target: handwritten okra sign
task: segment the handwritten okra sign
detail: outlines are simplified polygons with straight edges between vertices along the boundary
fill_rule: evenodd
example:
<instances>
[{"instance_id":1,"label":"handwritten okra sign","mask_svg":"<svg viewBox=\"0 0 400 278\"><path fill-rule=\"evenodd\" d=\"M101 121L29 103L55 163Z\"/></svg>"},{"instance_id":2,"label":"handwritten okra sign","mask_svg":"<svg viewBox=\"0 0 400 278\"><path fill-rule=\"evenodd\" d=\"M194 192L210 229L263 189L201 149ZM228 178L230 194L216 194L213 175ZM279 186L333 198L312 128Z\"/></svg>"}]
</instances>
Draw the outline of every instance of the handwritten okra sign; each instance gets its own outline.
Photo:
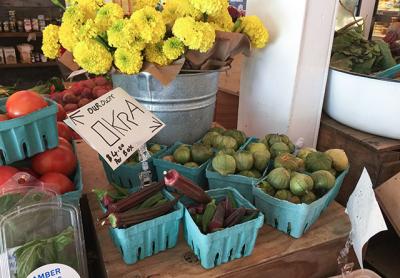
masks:
<instances>
[{"instance_id":1,"label":"handwritten okra sign","mask_svg":"<svg viewBox=\"0 0 400 278\"><path fill-rule=\"evenodd\" d=\"M74 130L93 148L105 159L113 170L126 161L138 148L149 140L166 125L153 114L147 110L125 91L120 88L117 88L73 112L68 114L65 122Z\"/></svg>"}]
</instances>

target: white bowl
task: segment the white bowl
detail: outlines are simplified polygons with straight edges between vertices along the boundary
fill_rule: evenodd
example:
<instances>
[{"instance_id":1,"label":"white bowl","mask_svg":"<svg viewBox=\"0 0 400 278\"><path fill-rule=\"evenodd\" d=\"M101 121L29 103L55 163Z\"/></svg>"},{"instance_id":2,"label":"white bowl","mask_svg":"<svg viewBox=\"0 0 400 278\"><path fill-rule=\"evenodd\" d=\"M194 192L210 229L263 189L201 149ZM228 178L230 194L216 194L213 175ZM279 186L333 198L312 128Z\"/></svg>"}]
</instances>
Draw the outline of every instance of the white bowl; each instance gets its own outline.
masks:
<instances>
[{"instance_id":1,"label":"white bowl","mask_svg":"<svg viewBox=\"0 0 400 278\"><path fill-rule=\"evenodd\" d=\"M400 139L400 80L382 79L371 76L363 75L331 68L329 74L324 109L327 114L334 119L343 124L362 131L381 136L396 139Z\"/></svg>"}]
</instances>

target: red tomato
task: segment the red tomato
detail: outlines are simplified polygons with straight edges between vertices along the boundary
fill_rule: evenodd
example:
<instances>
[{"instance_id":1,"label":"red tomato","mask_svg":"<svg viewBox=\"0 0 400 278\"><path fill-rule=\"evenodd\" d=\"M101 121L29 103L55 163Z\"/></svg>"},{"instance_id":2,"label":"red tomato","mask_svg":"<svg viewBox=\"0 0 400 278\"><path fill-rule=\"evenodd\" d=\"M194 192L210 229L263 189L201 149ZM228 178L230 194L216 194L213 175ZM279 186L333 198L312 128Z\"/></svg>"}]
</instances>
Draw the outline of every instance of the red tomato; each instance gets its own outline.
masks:
<instances>
[{"instance_id":1,"label":"red tomato","mask_svg":"<svg viewBox=\"0 0 400 278\"><path fill-rule=\"evenodd\" d=\"M8 118L7 114L0 114L0 122L9 120L9 116Z\"/></svg>"},{"instance_id":2,"label":"red tomato","mask_svg":"<svg viewBox=\"0 0 400 278\"><path fill-rule=\"evenodd\" d=\"M72 145L69 141L62 137L59 137L59 147L64 147L73 152L73 148Z\"/></svg>"},{"instance_id":3,"label":"red tomato","mask_svg":"<svg viewBox=\"0 0 400 278\"><path fill-rule=\"evenodd\" d=\"M64 174L68 176L73 173L77 165L77 158L73 152L64 147L56 147L56 148L48 150L44 152L34 156L32 159L32 169L36 172L41 175L51 172L56 172Z\"/></svg>"},{"instance_id":4,"label":"red tomato","mask_svg":"<svg viewBox=\"0 0 400 278\"><path fill-rule=\"evenodd\" d=\"M0 187L7 181L17 173L19 172L17 168L9 166L0 166Z\"/></svg>"},{"instance_id":5,"label":"red tomato","mask_svg":"<svg viewBox=\"0 0 400 278\"><path fill-rule=\"evenodd\" d=\"M57 116L57 121L63 121L66 117L66 113L62 105L58 104L57 105L58 109Z\"/></svg>"},{"instance_id":6,"label":"red tomato","mask_svg":"<svg viewBox=\"0 0 400 278\"><path fill-rule=\"evenodd\" d=\"M63 194L74 190L74 185L72 181L66 176L63 174L54 172L50 172L40 177L40 180L44 183L44 187L53 190L59 194Z\"/></svg>"},{"instance_id":7,"label":"red tomato","mask_svg":"<svg viewBox=\"0 0 400 278\"><path fill-rule=\"evenodd\" d=\"M20 91L15 93L8 98L6 102L6 109L8 117L13 118L21 117L48 106L47 102L45 100L42 96L35 92L31 91Z\"/></svg>"},{"instance_id":8,"label":"red tomato","mask_svg":"<svg viewBox=\"0 0 400 278\"><path fill-rule=\"evenodd\" d=\"M61 122L57 122L58 133L59 137L62 137L69 141L73 140L72 139L72 132L71 130L65 123Z\"/></svg>"}]
</instances>

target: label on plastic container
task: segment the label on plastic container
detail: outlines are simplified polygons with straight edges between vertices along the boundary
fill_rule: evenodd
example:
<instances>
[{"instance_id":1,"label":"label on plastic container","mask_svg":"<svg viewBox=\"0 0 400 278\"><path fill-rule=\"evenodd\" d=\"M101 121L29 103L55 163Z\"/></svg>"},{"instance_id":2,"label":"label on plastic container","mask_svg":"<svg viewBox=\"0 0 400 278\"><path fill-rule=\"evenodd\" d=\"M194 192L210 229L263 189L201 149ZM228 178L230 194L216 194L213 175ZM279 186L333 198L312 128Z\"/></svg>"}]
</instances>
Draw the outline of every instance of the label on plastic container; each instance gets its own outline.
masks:
<instances>
[{"instance_id":1,"label":"label on plastic container","mask_svg":"<svg viewBox=\"0 0 400 278\"><path fill-rule=\"evenodd\" d=\"M80 278L80 275L72 268L66 265L62 264L48 264L37 269L30 273L27 278Z\"/></svg>"},{"instance_id":2,"label":"label on plastic container","mask_svg":"<svg viewBox=\"0 0 400 278\"><path fill-rule=\"evenodd\" d=\"M14 252L21 246L16 246L18 247L11 248L7 250L7 253L2 253L0 256L0 261L2 265L4 261L8 263L8 268L10 276L11 277L15 277L15 275L17 271L16 258ZM0 275L1 277L1 272Z\"/></svg>"}]
</instances>

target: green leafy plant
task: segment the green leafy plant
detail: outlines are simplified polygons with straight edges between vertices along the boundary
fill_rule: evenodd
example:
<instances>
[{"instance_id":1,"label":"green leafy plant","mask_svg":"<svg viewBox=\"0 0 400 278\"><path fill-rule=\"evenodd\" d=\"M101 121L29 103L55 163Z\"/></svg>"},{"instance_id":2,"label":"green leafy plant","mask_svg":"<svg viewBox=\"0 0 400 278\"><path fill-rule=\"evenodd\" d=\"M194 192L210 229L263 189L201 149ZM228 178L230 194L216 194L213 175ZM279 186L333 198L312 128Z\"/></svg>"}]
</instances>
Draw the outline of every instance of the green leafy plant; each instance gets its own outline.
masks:
<instances>
[{"instance_id":1,"label":"green leafy plant","mask_svg":"<svg viewBox=\"0 0 400 278\"><path fill-rule=\"evenodd\" d=\"M71 264L67 258L64 253L66 248L74 242L74 231L72 227L69 227L56 236L45 239L40 239L31 241L18 248L15 252L17 267L16 278L25 278L34 270L41 266L52 263L62 263Z\"/></svg>"},{"instance_id":2,"label":"green leafy plant","mask_svg":"<svg viewBox=\"0 0 400 278\"><path fill-rule=\"evenodd\" d=\"M331 62L331 66L334 67L345 70L363 74L369 74L384 70L394 66L396 63L392 55L388 44L381 40L373 41L366 40L363 36L363 30L362 25L354 27L348 27L337 32L336 31L335 37L333 42Z\"/></svg>"}]
</instances>

